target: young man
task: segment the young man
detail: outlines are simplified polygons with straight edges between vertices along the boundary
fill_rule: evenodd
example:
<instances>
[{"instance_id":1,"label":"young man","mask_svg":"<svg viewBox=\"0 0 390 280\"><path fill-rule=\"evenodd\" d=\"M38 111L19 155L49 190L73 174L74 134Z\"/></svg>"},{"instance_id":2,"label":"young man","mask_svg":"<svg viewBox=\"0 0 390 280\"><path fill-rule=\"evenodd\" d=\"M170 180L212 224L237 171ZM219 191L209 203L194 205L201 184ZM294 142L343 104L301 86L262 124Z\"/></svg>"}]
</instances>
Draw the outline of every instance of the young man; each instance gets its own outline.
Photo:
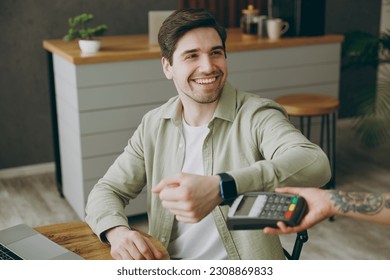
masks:
<instances>
[{"instance_id":1,"label":"young man","mask_svg":"<svg viewBox=\"0 0 390 280\"><path fill-rule=\"evenodd\" d=\"M174 82L178 95L160 107L146 114L124 151L95 186L89 197L86 220L94 231L102 240L111 243L111 255L117 259L157 259L161 256L150 242L129 228L127 218L124 213L124 206L146 187L148 192L149 233L162 242L173 259L285 259L278 236L264 235L262 231L228 231L225 221L229 205L239 193L251 191L272 191L279 185L311 186L325 184L330 178L329 162L320 148L310 142L290 124L284 110L272 101L239 91L227 82L228 75L225 44L226 36L224 28L218 24L210 13L204 10L188 9L174 12L163 24L159 32L159 42L162 53L162 66L166 77Z\"/></svg>"},{"instance_id":2,"label":"young man","mask_svg":"<svg viewBox=\"0 0 390 280\"><path fill-rule=\"evenodd\" d=\"M293 233L308 229L327 218L334 216L344 216L354 218L371 222L390 226L390 193L377 194L375 193L353 192L348 192L337 190L324 190L316 188L296 188L287 187L276 189L277 192L294 194L304 197L308 204L308 212L298 226L294 227L288 227L282 222L278 222L279 229L269 228L265 228L263 232L273 234L282 234Z\"/></svg>"}]
</instances>

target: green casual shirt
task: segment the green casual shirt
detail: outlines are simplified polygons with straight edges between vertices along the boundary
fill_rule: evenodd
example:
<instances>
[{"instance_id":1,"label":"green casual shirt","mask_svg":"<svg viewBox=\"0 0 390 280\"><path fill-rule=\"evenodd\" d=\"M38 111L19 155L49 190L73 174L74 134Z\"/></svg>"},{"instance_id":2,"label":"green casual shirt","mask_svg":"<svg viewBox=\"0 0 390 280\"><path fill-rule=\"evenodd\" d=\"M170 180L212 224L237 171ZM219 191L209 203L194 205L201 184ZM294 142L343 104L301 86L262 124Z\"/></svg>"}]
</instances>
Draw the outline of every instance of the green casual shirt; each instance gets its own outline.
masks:
<instances>
[{"instance_id":1,"label":"green casual shirt","mask_svg":"<svg viewBox=\"0 0 390 280\"><path fill-rule=\"evenodd\" d=\"M252 94L239 91L226 82L214 115L209 124L210 131L204 142L203 149L204 175L211 175L227 171L236 181L238 193L253 191L271 191L280 186L320 186L326 183L330 177L329 161L323 151L316 145L307 140L289 121L284 109L271 100L265 99ZM182 124L182 105L177 95L161 106L147 113L122 153L94 187L89 196L86 211L86 220L98 237L105 238L101 234L108 229L119 225L128 226L128 221L123 208L141 192L143 188L147 188L147 210L149 221L149 233L160 241L167 247L173 231L174 215L163 207L158 196L150 190L163 179L181 172L184 160L185 146ZM225 220L229 206L218 206L212 211L217 228L230 259L285 259L278 235L266 235L260 230L250 230L228 231Z\"/></svg>"}]
</instances>

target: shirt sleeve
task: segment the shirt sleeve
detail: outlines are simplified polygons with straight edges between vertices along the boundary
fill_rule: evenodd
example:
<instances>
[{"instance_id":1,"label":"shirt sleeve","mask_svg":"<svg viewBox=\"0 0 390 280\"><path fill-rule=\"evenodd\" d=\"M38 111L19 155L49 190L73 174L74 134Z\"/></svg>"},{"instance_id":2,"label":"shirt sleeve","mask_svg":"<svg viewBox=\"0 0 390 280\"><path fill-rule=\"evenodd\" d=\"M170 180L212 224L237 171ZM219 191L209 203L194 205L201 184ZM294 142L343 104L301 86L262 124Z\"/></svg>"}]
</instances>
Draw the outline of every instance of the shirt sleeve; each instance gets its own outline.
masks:
<instances>
[{"instance_id":1,"label":"shirt sleeve","mask_svg":"<svg viewBox=\"0 0 390 280\"><path fill-rule=\"evenodd\" d=\"M142 136L143 124L141 123L123 151L109 168L105 175L100 179L89 194L86 209L86 221L98 237L105 242L104 232L109 229L120 225L128 227L128 221L124 210L126 205L140 193L145 185L146 181Z\"/></svg>"},{"instance_id":2,"label":"shirt sleeve","mask_svg":"<svg viewBox=\"0 0 390 280\"><path fill-rule=\"evenodd\" d=\"M251 125L253 129L252 137L254 145L265 158L245 168L229 171L236 181L238 193L253 191L272 191L277 187L283 186L318 187L324 185L329 181L331 174L329 161L326 155L319 146L311 142L298 130L290 123L283 110L279 108L275 105L267 108L260 108L254 114Z\"/></svg>"}]
</instances>

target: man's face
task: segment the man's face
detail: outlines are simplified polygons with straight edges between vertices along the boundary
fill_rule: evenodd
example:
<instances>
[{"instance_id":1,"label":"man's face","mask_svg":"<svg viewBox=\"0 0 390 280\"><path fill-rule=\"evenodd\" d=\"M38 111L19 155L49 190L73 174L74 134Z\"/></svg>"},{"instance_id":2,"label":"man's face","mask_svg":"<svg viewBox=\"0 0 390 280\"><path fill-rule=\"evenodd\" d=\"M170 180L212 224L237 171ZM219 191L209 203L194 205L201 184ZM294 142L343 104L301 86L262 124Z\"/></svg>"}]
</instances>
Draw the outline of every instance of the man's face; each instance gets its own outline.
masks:
<instances>
[{"instance_id":1,"label":"man's face","mask_svg":"<svg viewBox=\"0 0 390 280\"><path fill-rule=\"evenodd\" d=\"M163 69L165 74L168 79L172 79L178 91L180 98L204 104L212 103L218 100L227 77L227 65L222 42L217 32L212 28L198 28L187 32L184 36L179 39L176 50L173 55L173 62L171 66L166 58L162 58Z\"/></svg>"}]
</instances>

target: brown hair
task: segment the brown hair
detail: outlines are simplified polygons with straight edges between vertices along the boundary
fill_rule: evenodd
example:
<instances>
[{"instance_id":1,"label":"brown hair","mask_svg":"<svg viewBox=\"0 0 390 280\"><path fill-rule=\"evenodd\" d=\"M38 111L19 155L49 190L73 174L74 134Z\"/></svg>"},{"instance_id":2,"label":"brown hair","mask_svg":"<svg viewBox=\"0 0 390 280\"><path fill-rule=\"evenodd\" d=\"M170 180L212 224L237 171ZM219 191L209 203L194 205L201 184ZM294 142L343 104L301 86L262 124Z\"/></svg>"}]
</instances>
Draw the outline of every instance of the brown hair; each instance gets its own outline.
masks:
<instances>
[{"instance_id":1,"label":"brown hair","mask_svg":"<svg viewBox=\"0 0 390 280\"><path fill-rule=\"evenodd\" d=\"M187 32L195 28L208 27L214 28L219 35L222 41L223 48L226 54L225 44L227 35L223 26L218 23L211 13L208 10L188 8L190 9L175 10L163 23L158 34L158 40L161 50L162 56L168 59L171 66L173 62L173 54L176 49L178 40Z\"/></svg>"}]
</instances>

